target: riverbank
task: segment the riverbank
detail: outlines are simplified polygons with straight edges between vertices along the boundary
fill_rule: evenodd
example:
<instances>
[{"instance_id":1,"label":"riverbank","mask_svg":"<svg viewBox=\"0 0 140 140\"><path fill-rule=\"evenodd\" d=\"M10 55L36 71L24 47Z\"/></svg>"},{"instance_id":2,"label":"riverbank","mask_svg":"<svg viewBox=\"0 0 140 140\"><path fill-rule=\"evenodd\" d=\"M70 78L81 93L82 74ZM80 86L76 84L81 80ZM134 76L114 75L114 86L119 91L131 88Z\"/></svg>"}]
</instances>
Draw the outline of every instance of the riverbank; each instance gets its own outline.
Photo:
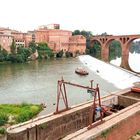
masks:
<instances>
[{"instance_id":1,"label":"riverbank","mask_svg":"<svg viewBox=\"0 0 140 140\"><path fill-rule=\"evenodd\" d=\"M23 103L21 104L0 104L0 139L3 138L6 133L6 129L10 126L16 124L27 121L35 117L43 108L42 104L38 105L40 104L31 104Z\"/></svg>"}]
</instances>

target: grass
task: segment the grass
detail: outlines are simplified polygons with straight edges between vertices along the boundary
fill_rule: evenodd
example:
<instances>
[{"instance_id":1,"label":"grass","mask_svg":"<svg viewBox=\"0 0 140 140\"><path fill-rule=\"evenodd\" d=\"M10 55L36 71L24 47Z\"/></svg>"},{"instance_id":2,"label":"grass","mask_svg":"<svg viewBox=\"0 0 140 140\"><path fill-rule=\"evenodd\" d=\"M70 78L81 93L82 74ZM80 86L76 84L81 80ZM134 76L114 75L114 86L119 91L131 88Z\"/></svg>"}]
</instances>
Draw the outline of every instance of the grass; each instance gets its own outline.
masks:
<instances>
[{"instance_id":1,"label":"grass","mask_svg":"<svg viewBox=\"0 0 140 140\"><path fill-rule=\"evenodd\" d=\"M8 115L2 112L0 112L0 126L5 125L3 124L7 123L8 119Z\"/></svg>"},{"instance_id":2,"label":"grass","mask_svg":"<svg viewBox=\"0 0 140 140\"><path fill-rule=\"evenodd\" d=\"M6 125L7 124L12 125L10 124L15 124L19 123L24 122L32 118L36 115L42 110L42 106L41 105L37 105L31 104L24 103L20 104L1 104L0 107L0 126Z\"/></svg>"},{"instance_id":3,"label":"grass","mask_svg":"<svg viewBox=\"0 0 140 140\"><path fill-rule=\"evenodd\" d=\"M0 127L0 134L5 134L6 133L6 129L2 127Z\"/></svg>"}]
</instances>

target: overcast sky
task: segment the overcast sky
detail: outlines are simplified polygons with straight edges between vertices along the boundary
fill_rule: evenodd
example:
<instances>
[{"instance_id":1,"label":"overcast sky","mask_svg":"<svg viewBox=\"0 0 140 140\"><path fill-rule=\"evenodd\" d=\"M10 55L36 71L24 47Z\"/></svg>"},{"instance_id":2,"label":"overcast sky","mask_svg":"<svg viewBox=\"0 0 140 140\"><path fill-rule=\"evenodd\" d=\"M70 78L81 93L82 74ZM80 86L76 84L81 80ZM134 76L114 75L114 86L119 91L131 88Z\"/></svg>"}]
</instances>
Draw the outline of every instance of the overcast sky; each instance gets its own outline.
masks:
<instances>
[{"instance_id":1,"label":"overcast sky","mask_svg":"<svg viewBox=\"0 0 140 140\"><path fill-rule=\"evenodd\" d=\"M46 25L52 23L56 23L60 24L61 29L71 30L72 31L77 29L81 30L85 30L92 31L94 35L99 34L106 32L109 34L117 35L134 34L140 34L140 0L0 0L0 27L7 27L18 30L23 31L32 30L36 28L41 25Z\"/></svg>"}]
</instances>

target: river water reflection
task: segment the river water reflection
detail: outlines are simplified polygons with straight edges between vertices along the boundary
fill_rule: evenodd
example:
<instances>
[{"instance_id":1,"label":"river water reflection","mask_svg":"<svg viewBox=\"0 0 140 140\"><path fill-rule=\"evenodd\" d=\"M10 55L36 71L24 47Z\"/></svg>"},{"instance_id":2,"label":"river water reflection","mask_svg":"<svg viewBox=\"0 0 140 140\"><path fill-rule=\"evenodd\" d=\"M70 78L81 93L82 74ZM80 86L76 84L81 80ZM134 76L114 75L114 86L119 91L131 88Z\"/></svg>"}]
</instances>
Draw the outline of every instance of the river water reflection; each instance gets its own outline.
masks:
<instances>
[{"instance_id":1,"label":"river water reflection","mask_svg":"<svg viewBox=\"0 0 140 140\"><path fill-rule=\"evenodd\" d=\"M101 78L98 74L94 73L89 69L87 67L85 68L89 71L89 75L85 76L80 76L76 74L74 72L77 67L83 65L79 58L65 58L61 59L56 59L40 61L34 61L29 63L23 64L0 64L0 103L19 103L23 102L32 103L44 103L48 106L42 114L47 113L54 112L55 110L56 104L55 106L56 100L57 84L57 80L60 80L63 75L64 79L64 80L75 83L88 86L90 83L89 81L93 79L97 84L98 82L101 90L101 95L109 94L109 92L117 90L117 87ZM82 89L70 86L67 85L68 100L70 105L73 105L81 103L92 99L92 96L86 91Z\"/></svg>"},{"instance_id":2,"label":"river water reflection","mask_svg":"<svg viewBox=\"0 0 140 140\"><path fill-rule=\"evenodd\" d=\"M139 62L140 58L140 54L138 53L129 53L129 61L128 59L129 63L129 64L132 70L136 72L140 72L140 66ZM120 66L121 62L121 56L120 58L116 57L116 59L110 61L110 63L114 64L115 65Z\"/></svg>"}]
</instances>

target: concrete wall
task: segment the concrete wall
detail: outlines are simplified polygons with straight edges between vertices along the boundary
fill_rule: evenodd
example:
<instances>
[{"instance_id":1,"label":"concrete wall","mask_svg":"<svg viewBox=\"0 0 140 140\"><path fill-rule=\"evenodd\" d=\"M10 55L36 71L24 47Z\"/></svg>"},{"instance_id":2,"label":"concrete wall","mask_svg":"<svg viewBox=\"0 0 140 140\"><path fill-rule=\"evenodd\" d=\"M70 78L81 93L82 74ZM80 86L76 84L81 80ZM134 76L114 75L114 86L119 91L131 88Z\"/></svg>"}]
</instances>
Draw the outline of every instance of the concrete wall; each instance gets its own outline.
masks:
<instances>
[{"instance_id":1,"label":"concrete wall","mask_svg":"<svg viewBox=\"0 0 140 140\"><path fill-rule=\"evenodd\" d=\"M135 103L139 101L130 97L120 96L118 96L118 104L123 106L126 107L127 107L134 104Z\"/></svg>"},{"instance_id":2,"label":"concrete wall","mask_svg":"<svg viewBox=\"0 0 140 140\"><path fill-rule=\"evenodd\" d=\"M77 106L67 111L60 113L61 114L52 115L39 119L31 121L15 126L8 130L7 136L7 140L56 140L62 138L67 135L79 130L80 129L88 126L89 124L91 109L92 102L89 102L82 105ZM123 113L123 116L127 118L126 119L118 123L116 128L116 123L114 128L113 123L109 124L113 126L108 132L107 130L107 135L104 136L109 138L107 139L109 140L113 140L111 139L118 140L125 140L125 138L133 134L139 129L140 129L140 118L140 111L136 113L135 113L131 116L127 117ZM109 96L109 97L102 99L102 104L108 106L108 105L113 103L117 104L118 103L124 106L129 106L137 101L124 96ZM101 135L98 140L106 139ZM103 119L106 119L109 117L116 118L111 115ZM120 135L122 135L124 138L124 139L120 139ZM122 131L126 131L126 133L122 134L119 132L124 132ZM123 112L126 113L126 111ZM122 119L122 117L119 118ZM108 119L108 120L112 120L110 119Z\"/></svg>"},{"instance_id":3,"label":"concrete wall","mask_svg":"<svg viewBox=\"0 0 140 140\"><path fill-rule=\"evenodd\" d=\"M136 132L140 131L140 111L135 114L127 118L121 122L115 125L115 126L108 130L105 131L107 132L102 133L101 136L100 136L94 139L99 140L128 140L130 137L131 136L135 134Z\"/></svg>"},{"instance_id":4,"label":"concrete wall","mask_svg":"<svg viewBox=\"0 0 140 140\"><path fill-rule=\"evenodd\" d=\"M85 108L84 108L80 110L69 113L64 115L60 115L60 116L54 119L49 120L43 123L38 124L29 129L27 129L23 131L16 133L8 133L7 136L7 140L56 140L65 136L68 134L69 134L89 125L89 120L90 106ZM19 129L20 131L20 128Z\"/></svg>"}]
</instances>

